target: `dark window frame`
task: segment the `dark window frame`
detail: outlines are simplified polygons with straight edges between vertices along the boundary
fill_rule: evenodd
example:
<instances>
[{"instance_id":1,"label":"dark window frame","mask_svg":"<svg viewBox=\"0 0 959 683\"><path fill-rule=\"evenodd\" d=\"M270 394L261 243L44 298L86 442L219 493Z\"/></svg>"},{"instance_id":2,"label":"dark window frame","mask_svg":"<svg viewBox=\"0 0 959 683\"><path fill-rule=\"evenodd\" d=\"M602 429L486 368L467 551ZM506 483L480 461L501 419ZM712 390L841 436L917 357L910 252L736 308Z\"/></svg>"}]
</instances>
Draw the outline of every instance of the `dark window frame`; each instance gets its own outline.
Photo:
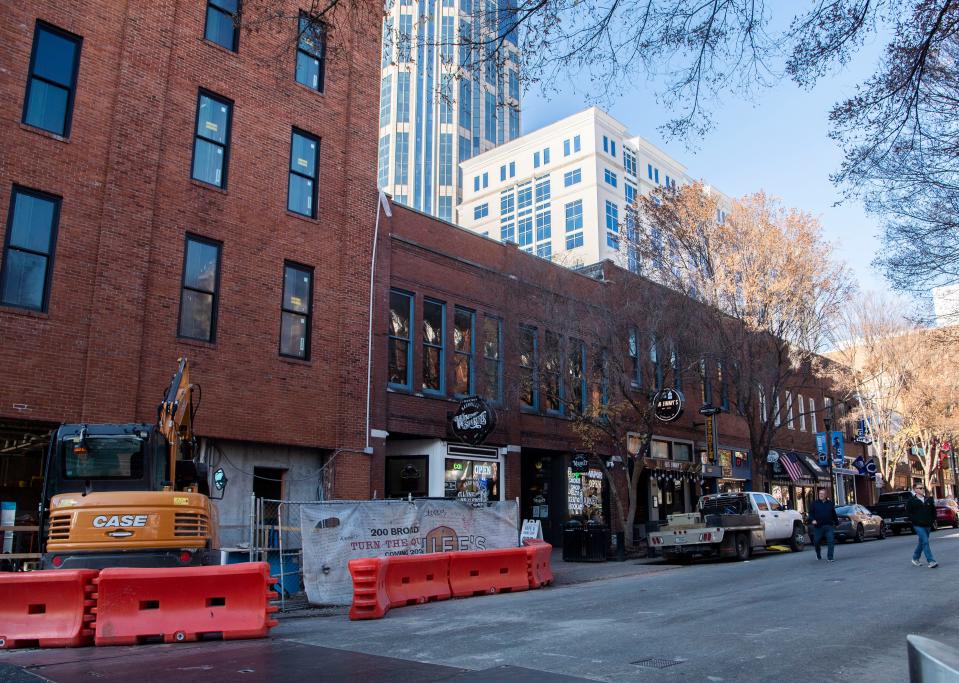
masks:
<instances>
[{"instance_id":1,"label":"dark window frame","mask_svg":"<svg viewBox=\"0 0 959 683\"><path fill-rule=\"evenodd\" d=\"M181 276L180 298L177 319L177 338L212 344L217 343L218 309L220 294L223 246L222 242L193 233L187 232L184 239L183 260ZM187 254L190 241L195 241L217 248L217 262L211 315L210 338L204 339L183 335L181 331L183 304L184 299L183 292L187 289L205 294L212 294L186 285L187 261Z\"/></svg>"},{"instance_id":2,"label":"dark window frame","mask_svg":"<svg viewBox=\"0 0 959 683\"><path fill-rule=\"evenodd\" d=\"M229 175L230 152L232 133L232 122L235 103L231 99L224 97L204 88L199 88L196 100L196 110L190 168L190 175L191 179L205 186L216 188L222 190L227 190ZM200 101L204 96L222 104L226 104L230 107L227 116L227 126L226 143L221 143L203 136L202 139L208 143L222 147L224 151L223 171L220 185L213 184L195 177L194 170L198 138L202 138L199 133Z\"/></svg>"},{"instance_id":3,"label":"dark window frame","mask_svg":"<svg viewBox=\"0 0 959 683\"><path fill-rule=\"evenodd\" d=\"M396 294L407 298L408 307L408 336L404 337L397 336L392 334L388 322L387 331L387 373L389 376L390 351L388 342L392 339L402 340L407 344L406 351L406 383L388 382L388 388L408 392L412 392L413 382L413 350L415 315L415 296L412 292L391 288L390 295ZM391 303L388 310L392 310Z\"/></svg>"},{"instance_id":4,"label":"dark window frame","mask_svg":"<svg viewBox=\"0 0 959 683\"><path fill-rule=\"evenodd\" d=\"M520 409L524 412L539 412L540 408L539 363L539 352L538 327L520 324L519 328L520 332L520 351L518 361L521 376L520 387L522 388L523 377L528 373L530 378L531 403L525 403L520 396ZM532 340L530 366L522 365L522 356L525 349L525 334Z\"/></svg>"},{"instance_id":5,"label":"dark window frame","mask_svg":"<svg viewBox=\"0 0 959 683\"><path fill-rule=\"evenodd\" d=\"M328 33L328 27L320 18L310 14L301 9L298 16L296 50L294 64L294 81L318 93L325 93L325 74ZM318 72L319 70L318 86L315 87L298 79L299 74L298 65L301 52L311 58L316 59L319 63ZM305 30L317 27L321 30L323 43L320 54L304 48L302 42ZM307 22L305 29L303 23L305 18Z\"/></svg>"},{"instance_id":6,"label":"dark window frame","mask_svg":"<svg viewBox=\"0 0 959 683\"><path fill-rule=\"evenodd\" d=\"M239 27L236 23L236 18L239 17L242 11L242 0L237 0L237 7L236 12L230 12L219 5L220 0L207 0L204 16L204 40L212 43L236 53L238 52L239 42ZM232 47L228 47L208 37L207 33L209 25L209 18L211 10L228 17L233 25L233 34Z\"/></svg>"},{"instance_id":7,"label":"dark window frame","mask_svg":"<svg viewBox=\"0 0 959 683\"><path fill-rule=\"evenodd\" d=\"M319 180L321 139L317 136L307 132L297 127L293 127L290 140L290 158L288 180L288 185L287 210L298 215L315 219L318 214L318 192ZM289 176L296 175L311 180L313 184L311 200L311 213L307 214L295 210L290 207L290 189ZM315 158L313 162L315 176L310 176L294 169L294 161L293 157L294 141L297 135L303 137L316 144Z\"/></svg>"},{"instance_id":8,"label":"dark window frame","mask_svg":"<svg viewBox=\"0 0 959 683\"><path fill-rule=\"evenodd\" d=\"M25 310L37 311L43 313L48 312L49 303L52 286L52 277L59 227L62 197L24 186L14 184L11 189L2 256L3 260L0 266L0 288L5 284L8 265L8 253L11 249L22 252L44 256L47 260L47 265L44 281L44 289L40 308L9 303L0 299L0 305ZM42 254L33 250L10 246L16 201L16 196L20 193L30 195L40 199L52 201L54 205L54 211L50 234L48 254ZM4 294L0 289L0 297Z\"/></svg>"},{"instance_id":9,"label":"dark window frame","mask_svg":"<svg viewBox=\"0 0 959 683\"><path fill-rule=\"evenodd\" d=\"M41 20L37 19L35 23L31 54L24 97L21 123L45 131L63 138L69 138L72 131L72 117L78 83L79 68L83 42L83 37L72 33ZM41 76L36 76L35 71L40 28L76 43L76 57L71 78L71 84L69 88ZM54 86L68 91L63 133L57 133L28 122L26 119L30 101L30 96L34 78Z\"/></svg>"},{"instance_id":10,"label":"dark window frame","mask_svg":"<svg viewBox=\"0 0 959 683\"><path fill-rule=\"evenodd\" d=\"M453 365L455 373L457 359L461 357L465 357L468 364L467 390L465 393L455 391L455 386L453 389L453 396L459 398L476 394L475 369L476 345L476 322L477 316L475 310L459 305L454 305L453 326L454 338L452 347L453 353ZM461 351L456 348L455 337L455 331L457 327L456 317L461 313L468 314L470 322L470 345L468 351Z\"/></svg>"},{"instance_id":11,"label":"dark window frame","mask_svg":"<svg viewBox=\"0 0 959 683\"><path fill-rule=\"evenodd\" d=\"M486 399L491 405L498 406L503 405L503 321L499 316L487 314L484 316L483 335L484 380L489 378L486 368L490 363L494 363L496 372L495 377L496 383L494 396L488 384L483 388ZM496 327L496 356L492 357L486 354L486 339L485 334L487 321L492 321Z\"/></svg>"},{"instance_id":12,"label":"dark window frame","mask_svg":"<svg viewBox=\"0 0 959 683\"><path fill-rule=\"evenodd\" d=\"M421 347L423 354L423 361L420 376L420 390L424 395L441 396L446 396L447 332L447 306L446 302L430 297L423 297L422 321L425 326L427 317L426 310L427 306L439 306L441 315L439 335L439 343L428 342L424 334L421 335ZM426 371L425 355L428 349L438 349L438 356L439 388L435 389L425 386Z\"/></svg>"},{"instance_id":13,"label":"dark window frame","mask_svg":"<svg viewBox=\"0 0 959 683\"><path fill-rule=\"evenodd\" d=\"M281 357L307 361L311 360L312 320L315 272L313 267L290 260L284 260L283 264L281 292L280 324L279 353ZM306 318L306 330L305 349L303 355L294 355L282 352L283 313L299 316ZM288 268L309 275L309 290L307 306L307 313L303 313L286 307L286 277Z\"/></svg>"}]
</instances>

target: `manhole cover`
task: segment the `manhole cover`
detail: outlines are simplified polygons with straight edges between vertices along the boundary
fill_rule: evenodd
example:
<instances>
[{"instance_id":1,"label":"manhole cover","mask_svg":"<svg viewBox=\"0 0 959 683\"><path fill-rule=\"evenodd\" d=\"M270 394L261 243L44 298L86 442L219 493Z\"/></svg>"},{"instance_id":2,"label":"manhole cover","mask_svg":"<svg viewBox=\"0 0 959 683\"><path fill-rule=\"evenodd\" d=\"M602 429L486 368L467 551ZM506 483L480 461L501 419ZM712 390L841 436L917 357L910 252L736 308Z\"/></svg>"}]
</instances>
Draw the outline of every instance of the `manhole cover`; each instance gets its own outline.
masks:
<instances>
[{"instance_id":1,"label":"manhole cover","mask_svg":"<svg viewBox=\"0 0 959 683\"><path fill-rule=\"evenodd\" d=\"M686 660L682 660L659 658L650 657L631 662L632 664L647 668L660 669L664 669L684 662Z\"/></svg>"}]
</instances>

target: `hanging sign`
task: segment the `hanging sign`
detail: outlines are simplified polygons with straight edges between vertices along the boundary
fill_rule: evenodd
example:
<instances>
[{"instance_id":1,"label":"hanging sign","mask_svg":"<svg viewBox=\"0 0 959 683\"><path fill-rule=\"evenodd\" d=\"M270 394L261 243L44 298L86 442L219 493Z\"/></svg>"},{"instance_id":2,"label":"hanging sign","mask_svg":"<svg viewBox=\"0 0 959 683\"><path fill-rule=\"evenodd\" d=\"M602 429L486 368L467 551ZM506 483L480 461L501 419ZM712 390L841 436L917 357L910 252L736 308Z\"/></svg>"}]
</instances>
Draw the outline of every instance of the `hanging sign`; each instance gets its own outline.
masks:
<instances>
[{"instance_id":1,"label":"hanging sign","mask_svg":"<svg viewBox=\"0 0 959 683\"><path fill-rule=\"evenodd\" d=\"M653 406L655 417L662 422L671 422L679 418L683 411L684 403L684 398L681 392L675 389L667 388L661 390L654 395L653 400Z\"/></svg>"},{"instance_id":2,"label":"hanging sign","mask_svg":"<svg viewBox=\"0 0 959 683\"><path fill-rule=\"evenodd\" d=\"M571 461L571 469L573 473L587 473L589 469L588 455L581 453L576 453Z\"/></svg>"},{"instance_id":3,"label":"hanging sign","mask_svg":"<svg viewBox=\"0 0 959 683\"><path fill-rule=\"evenodd\" d=\"M481 445L494 429L496 424L496 414L480 396L468 396L461 401L457 410L449 415L450 428L454 436L462 441L471 445Z\"/></svg>"}]
</instances>

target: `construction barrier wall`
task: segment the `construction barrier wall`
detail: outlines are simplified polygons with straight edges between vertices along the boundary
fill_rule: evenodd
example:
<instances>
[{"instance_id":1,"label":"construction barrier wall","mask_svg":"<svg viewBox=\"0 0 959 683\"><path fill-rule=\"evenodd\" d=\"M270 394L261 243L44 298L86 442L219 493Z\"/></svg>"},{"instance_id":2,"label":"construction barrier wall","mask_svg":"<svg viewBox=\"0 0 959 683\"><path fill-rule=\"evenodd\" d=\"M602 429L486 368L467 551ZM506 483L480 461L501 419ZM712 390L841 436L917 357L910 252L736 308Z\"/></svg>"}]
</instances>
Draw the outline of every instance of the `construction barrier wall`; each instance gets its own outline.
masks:
<instances>
[{"instance_id":1,"label":"construction barrier wall","mask_svg":"<svg viewBox=\"0 0 959 683\"><path fill-rule=\"evenodd\" d=\"M20 573L0 574L0 648L35 647L74 647L93 644L93 584L97 570L73 570L48 570Z\"/></svg>"}]
</instances>

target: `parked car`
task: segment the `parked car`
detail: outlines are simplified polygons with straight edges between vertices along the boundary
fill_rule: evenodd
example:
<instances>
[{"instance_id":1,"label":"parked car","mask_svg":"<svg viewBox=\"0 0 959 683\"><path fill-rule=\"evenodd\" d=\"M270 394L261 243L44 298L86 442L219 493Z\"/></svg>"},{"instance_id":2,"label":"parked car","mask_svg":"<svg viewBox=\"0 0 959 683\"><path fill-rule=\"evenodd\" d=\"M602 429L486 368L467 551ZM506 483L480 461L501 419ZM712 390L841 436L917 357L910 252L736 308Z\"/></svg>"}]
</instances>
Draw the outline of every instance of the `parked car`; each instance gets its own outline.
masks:
<instances>
[{"instance_id":1,"label":"parked car","mask_svg":"<svg viewBox=\"0 0 959 683\"><path fill-rule=\"evenodd\" d=\"M881 494L877 503L871 507L872 512L882 517L885 523L886 528L897 535L904 530L912 532L912 525L906 512L906 503L913 494L911 491L898 491Z\"/></svg>"},{"instance_id":2,"label":"parked car","mask_svg":"<svg viewBox=\"0 0 959 683\"><path fill-rule=\"evenodd\" d=\"M952 499L936 499L936 519L937 527L951 526L954 528L959 528L959 503Z\"/></svg>"},{"instance_id":3,"label":"parked car","mask_svg":"<svg viewBox=\"0 0 959 683\"><path fill-rule=\"evenodd\" d=\"M886 525L882 517L873 513L861 505L855 504L835 508L840 522L835 529L835 536L838 541L845 541L851 539L857 542L861 542L866 538L874 538L883 539L886 535Z\"/></svg>"}]
</instances>

